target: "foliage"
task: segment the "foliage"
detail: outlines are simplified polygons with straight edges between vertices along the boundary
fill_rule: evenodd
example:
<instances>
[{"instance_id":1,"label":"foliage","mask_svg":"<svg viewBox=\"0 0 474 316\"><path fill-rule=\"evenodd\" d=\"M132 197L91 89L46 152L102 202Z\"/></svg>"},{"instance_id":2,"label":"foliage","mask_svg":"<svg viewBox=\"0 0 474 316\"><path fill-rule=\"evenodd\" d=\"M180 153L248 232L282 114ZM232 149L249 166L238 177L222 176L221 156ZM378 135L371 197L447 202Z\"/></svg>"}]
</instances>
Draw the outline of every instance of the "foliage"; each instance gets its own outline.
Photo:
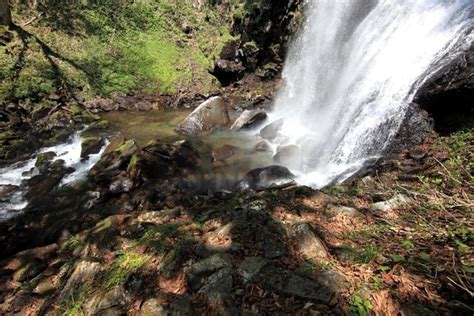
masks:
<instances>
[{"instance_id":1,"label":"foliage","mask_svg":"<svg viewBox=\"0 0 474 316\"><path fill-rule=\"evenodd\" d=\"M372 309L372 305L370 301L356 294L352 296L351 301L351 305L349 309L349 315L354 316L366 316L370 315L370 310Z\"/></svg>"},{"instance_id":2,"label":"foliage","mask_svg":"<svg viewBox=\"0 0 474 316\"><path fill-rule=\"evenodd\" d=\"M225 10L215 3L198 10L187 0L131 1L93 0L87 1L73 0L66 3L50 0L41 0L35 8L27 2L18 0L15 3L14 20L17 25L29 24L25 30L33 36L22 38L16 30L14 40L0 47L0 101L33 99L36 103L56 91L67 83L80 98L89 99L96 96L108 96L116 92L129 93L161 93L172 94L193 88L195 92L206 92L216 83L207 70L226 42L233 37L229 33L231 12ZM183 30L183 25L189 25L193 29L190 34ZM38 41L43 42L52 52L45 51Z\"/></svg>"}]
</instances>

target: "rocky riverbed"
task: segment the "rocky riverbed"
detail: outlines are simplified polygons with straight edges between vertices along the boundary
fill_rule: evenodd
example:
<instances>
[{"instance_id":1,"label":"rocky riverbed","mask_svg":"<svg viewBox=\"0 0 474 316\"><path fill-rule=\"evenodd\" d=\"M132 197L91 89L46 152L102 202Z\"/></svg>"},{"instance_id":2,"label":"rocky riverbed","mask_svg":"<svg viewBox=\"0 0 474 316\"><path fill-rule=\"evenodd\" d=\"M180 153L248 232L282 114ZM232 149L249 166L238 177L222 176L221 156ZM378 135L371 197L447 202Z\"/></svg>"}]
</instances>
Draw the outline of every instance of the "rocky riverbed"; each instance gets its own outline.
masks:
<instances>
[{"instance_id":1,"label":"rocky riverbed","mask_svg":"<svg viewBox=\"0 0 474 316\"><path fill-rule=\"evenodd\" d=\"M285 167L271 166L273 153L268 145L262 145L261 134L272 136L270 127L264 132L224 132L238 116L202 114L214 107L208 102L190 114L176 113L180 119L170 120L170 113L165 113L166 120L194 130L167 135L167 141L149 139L151 132L138 142L118 134L120 127L133 134L132 129L109 114L110 130L104 134L109 143L85 180L63 187L57 186L71 170L52 154L45 153L38 156L35 168L41 173L27 182L30 203L23 214L1 225L3 250L0 266L1 313L64 314L128 314L137 315L174 314L236 314L245 313L268 314L344 314L352 310L401 311L409 315L419 312L451 311L470 312L468 287L461 286L472 282L472 261L471 202L469 173L452 174L458 165L452 165L452 142L459 143L455 156L471 159L473 140L469 133L446 139L430 138L422 146L379 161L376 165L340 186L332 186L320 192L296 185L292 174ZM201 179L203 167L211 174L238 166L230 157L262 154L269 158L261 164L249 166L213 186ZM101 137L82 139L81 156L96 152L105 144ZM246 148L225 137L226 133L243 137ZM242 113L251 124L261 111ZM212 119L205 124L197 125L196 115ZM220 142L213 142L210 131L219 136ZM446 228L446 215L449 220L454 230ZM237 120L233 127L247 125ZM284 159L284 151L273 159ZM174 125L164 127L167 131L174 130Z\"/></svg>"}]
</instances>

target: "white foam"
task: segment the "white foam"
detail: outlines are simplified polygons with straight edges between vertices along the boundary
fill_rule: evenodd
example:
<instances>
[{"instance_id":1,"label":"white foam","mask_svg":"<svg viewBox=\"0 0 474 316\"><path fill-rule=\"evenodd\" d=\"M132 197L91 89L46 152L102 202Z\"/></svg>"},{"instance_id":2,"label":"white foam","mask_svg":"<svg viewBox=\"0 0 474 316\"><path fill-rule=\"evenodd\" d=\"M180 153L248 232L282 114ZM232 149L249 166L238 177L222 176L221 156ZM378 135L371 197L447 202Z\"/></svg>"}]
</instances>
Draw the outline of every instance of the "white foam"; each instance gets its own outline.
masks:
<instances>
[{"instance_id":1,"label":"white foam","mask_svg":"<svg viewBox=\"0 0 474 316\"><path fill-rule=\"evenodd\" d=\"M408 107L420 85L440 66L451 60L466 42L472 43L472 35L466 35L473 24L474 1L468 0L405 0L401 1L385 0L319 0L307 2L307 20L301 33L291 48L283 74L285 84L277 96L274 113L270 116L275 119L284 118L282 133L285 137L277 140L276 144L299 144L304 154L301 166L292 171L301 175L299 181L317 188L322 187L371 157L380 155L390 143L400 126Z\"/></svg>"},{"instance_id":2,"label":"white foam","mask_svg":"<svg viewBox=\"0 0 474 316\"><path fill-rule=\"evenodd\" d=\"M12 195L8 202L0 202L0 221L6 220L21 213L22 210L27 207L28 202L24 200L24 190L21 186L23 181L30 179L33 176L30 171L34 169L37 159L38 153L54 152L56 155L52 161L63 160L65 167L73 167L75 171L63 178L59 186L67 185L82 180L86 177L89 170L99 161L109 142L107 140L99 153L90 155L87 160L81 160L81 153L82 149L81 140L81 132L76 132L67 142L53 146L43 148L33 155L34 157L26 161L19 162L7 167L0 169L0 185L11 185L19 187L17 191Z\"/></svg>"}]
</instances>

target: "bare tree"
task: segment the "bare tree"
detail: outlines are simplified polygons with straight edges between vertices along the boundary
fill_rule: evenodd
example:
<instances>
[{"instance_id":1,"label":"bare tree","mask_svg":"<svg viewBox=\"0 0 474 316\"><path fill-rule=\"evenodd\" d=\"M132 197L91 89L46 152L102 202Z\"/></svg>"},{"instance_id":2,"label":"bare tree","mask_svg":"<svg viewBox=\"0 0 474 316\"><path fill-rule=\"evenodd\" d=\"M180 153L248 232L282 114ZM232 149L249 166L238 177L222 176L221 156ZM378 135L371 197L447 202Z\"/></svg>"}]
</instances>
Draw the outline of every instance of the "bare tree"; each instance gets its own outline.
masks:
<instances>
[{"instance_id":1,"label":"bare tree","mask_svg":"<svg viewBox=\"0 0 474 316\"><path fill-rule=\"evenodd\" d=\"M0 0L0 26L7 26L11 24L12 22L11 11L10 7L9 2L8 0Z\"/></svg>"}]
</instances>

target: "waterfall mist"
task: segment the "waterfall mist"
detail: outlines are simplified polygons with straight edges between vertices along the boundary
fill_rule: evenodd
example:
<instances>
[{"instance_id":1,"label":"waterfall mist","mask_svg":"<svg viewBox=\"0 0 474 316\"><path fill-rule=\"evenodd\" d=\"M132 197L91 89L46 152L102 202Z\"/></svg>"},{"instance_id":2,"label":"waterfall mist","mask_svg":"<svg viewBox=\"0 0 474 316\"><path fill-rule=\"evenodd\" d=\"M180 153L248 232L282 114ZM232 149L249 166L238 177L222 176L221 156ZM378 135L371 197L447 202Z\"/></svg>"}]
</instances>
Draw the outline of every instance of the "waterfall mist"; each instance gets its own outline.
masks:
<instances>
[{"instance_id":1,"label":"waterfall mist","mask_svg":"<svg viewBox=\"0 0 474 316\"><path fill-rule=\"evenodd\" d=\"M283 74L284 84L276 99L272 119L284 118L279 137L274 142L275 146L290 144L298 145L301 151L289 166L298 175L300 183L319 188L333 181L343 180L358 170L367 160L381 155L396 133L419 86L440 66L450 61L464 44L472 41L472 33L474 5L472 0L316 0L306 2L306 20L289 53Z\"/></svg>"}]
</instances>

